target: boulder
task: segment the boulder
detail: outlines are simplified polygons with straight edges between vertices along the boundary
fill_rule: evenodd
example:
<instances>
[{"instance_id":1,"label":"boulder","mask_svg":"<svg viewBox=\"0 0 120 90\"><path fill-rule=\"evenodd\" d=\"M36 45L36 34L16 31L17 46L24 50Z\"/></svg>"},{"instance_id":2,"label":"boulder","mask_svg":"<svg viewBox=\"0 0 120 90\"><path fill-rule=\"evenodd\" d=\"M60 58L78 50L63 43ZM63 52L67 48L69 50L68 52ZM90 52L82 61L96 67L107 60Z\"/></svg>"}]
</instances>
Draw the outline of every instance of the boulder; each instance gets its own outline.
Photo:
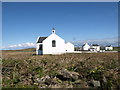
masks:
<instances>
[{"instance_id":1,"label":"boulder","mask_svg":"<svg viewBox=\"0 0 120 90\"><path fill-rule=\"evenodd\" d=\"M100 81L92 80L91 83L92 83L94 87L100 87Z\"/></svg>"},{"instance_id":2,"label":"boulder","mask_svg":"<svg viewBox=\"0 0 120 90\"><path fill-rule=\"evenodd\" d=\"M73 85L74 85L75 88L79 87L80 88L88 88L88 86L87 82L84 81L79 79L80 80L76 80Z\"/></svg>"},{"instance_id":3,"label":"boulder","mask_svg":"<svg viewBox=\"0 0 120 90\"><path fill-rule=\"evenodd\" d=\"M63 81L67 80L72 81L78 80L79 78L79 73L71 71L69 71L65 69L64 70L60 70L57 76L57 78L61 79Z\"/></svg>"},{"instance_id":4,"label":"boulder","mask_svg":"<svg viewBox=\"0 0 120 90\"><path fill-rule=\"evenodd\" d=\"M107 83L107 80L105 76L103 76L103 82L106 83Z\"/></svg>"},{"instance_id":5,"label":"boulder","mask_svg":"<svg viewBox=\"0 0 120 90\"><path fill-rule=\"evenodd\" d=\"M55 84L62 83L62 82L59 78L55 77L52 79L52 83Z\"/></svg>"},{"instance_id":6,"label":"boulder","mask_svg":"<svg viewBox=\"0 0 120 90\"><path fill-rule=\"evenodd\" d=\"M39 84L44 84L48 85L52 84L52 80L47 74L45 77L39 78L36 79Z\"/></svg>"}]
</instances>

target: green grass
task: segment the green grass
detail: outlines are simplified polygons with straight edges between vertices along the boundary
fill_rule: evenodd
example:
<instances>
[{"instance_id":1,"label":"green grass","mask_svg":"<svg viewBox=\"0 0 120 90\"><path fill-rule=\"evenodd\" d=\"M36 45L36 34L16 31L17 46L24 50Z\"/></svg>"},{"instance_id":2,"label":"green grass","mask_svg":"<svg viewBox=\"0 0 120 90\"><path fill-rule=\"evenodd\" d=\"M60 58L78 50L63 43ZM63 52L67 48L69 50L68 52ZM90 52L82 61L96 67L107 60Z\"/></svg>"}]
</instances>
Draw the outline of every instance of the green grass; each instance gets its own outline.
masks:
<instances>
[{"instance_id":1,"label":"green grass","mask_svg":"<svg viewBox=\"0 0 120 90\"><path fill-rule=\"evenodd\" d=\"M120 51L120 47L113 47L113 50L116 51Z\"/></svg>"}]
</instances>

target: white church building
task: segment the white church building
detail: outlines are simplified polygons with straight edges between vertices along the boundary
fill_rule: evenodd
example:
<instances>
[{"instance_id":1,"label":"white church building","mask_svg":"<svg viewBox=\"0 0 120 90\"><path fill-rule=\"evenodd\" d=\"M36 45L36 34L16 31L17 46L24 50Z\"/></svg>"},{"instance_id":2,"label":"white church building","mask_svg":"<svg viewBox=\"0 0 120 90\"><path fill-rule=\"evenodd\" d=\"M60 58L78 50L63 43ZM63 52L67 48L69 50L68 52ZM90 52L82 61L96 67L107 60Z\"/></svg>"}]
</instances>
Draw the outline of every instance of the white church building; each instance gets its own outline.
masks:
<instances>
[{"instance_id":1,"label":"white church building","mask_svg":"<svg viewBox=\"0 0 120 90\"><path fill-rule=\"evenodd\" d=\"M65 40L60 37L55 33L55 29L53 27L52 32L52 34L50 36L46 37L38 37L36 43L36 53L37 55L48 54L57 54L70 53L74 52L74 45L73 44L69 42L65 43Z\"/></svg>"}]
</instances>

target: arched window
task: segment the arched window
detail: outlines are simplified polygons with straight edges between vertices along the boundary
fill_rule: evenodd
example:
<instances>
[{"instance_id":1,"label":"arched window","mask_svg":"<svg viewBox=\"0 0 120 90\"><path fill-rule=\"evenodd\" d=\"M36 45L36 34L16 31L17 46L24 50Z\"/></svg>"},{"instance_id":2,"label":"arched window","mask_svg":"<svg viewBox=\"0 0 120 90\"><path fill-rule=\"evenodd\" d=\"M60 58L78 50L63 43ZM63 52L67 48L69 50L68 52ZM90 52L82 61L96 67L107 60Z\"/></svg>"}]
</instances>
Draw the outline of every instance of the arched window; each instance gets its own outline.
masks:
<instances>
[{"instance_id":1,"label":"arched window","mask_svg":"<svg viewBox=\"0 0 120 90\"><path fill-rule=\"evenodd\" d=\"M56 41L54 40L52 40L52 47L56 47Z\"/></svg>"}]
</instances>

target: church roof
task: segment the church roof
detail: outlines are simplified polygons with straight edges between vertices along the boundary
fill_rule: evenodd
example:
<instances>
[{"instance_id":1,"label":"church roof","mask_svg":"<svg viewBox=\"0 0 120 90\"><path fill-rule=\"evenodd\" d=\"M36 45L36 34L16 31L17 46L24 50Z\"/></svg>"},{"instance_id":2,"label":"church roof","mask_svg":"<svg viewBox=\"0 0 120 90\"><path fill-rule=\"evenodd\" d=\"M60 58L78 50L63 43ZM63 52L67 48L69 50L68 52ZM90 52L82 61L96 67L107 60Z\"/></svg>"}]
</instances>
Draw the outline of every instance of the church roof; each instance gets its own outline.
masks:
<instances>
[{"instance_id":1,"label":"church roof","mask_svg":"<svg viewBox=\"0 0 120 90\"><path fill-rule=\"evenodd\" d=\"M37 42L37 43L41 43L48 37L39 37L38 41Z\"/></svg>"}]
</instances>

